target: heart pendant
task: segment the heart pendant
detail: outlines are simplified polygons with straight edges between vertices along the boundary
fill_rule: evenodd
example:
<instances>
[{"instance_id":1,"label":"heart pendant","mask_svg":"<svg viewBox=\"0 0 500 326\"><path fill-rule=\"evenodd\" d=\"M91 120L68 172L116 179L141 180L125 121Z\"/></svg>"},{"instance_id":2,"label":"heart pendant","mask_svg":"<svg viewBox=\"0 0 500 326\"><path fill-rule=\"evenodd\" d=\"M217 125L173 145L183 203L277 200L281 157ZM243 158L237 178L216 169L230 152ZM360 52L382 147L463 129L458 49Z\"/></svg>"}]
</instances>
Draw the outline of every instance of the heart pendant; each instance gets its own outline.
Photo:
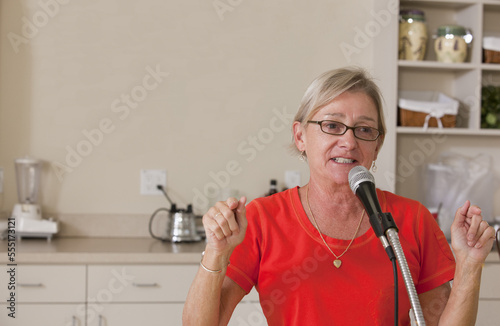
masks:
<instances>
[{"instance_id":1,"label":"heart pendant","mask_svg":"<svg viewBox=\"0 0 500 326\"><path fill-rule=\"evenodd\" d=\"M340 268L342 263L341 260L337 259L333 261L333 265L337 268Z\"/></svg>"}]
</instances>

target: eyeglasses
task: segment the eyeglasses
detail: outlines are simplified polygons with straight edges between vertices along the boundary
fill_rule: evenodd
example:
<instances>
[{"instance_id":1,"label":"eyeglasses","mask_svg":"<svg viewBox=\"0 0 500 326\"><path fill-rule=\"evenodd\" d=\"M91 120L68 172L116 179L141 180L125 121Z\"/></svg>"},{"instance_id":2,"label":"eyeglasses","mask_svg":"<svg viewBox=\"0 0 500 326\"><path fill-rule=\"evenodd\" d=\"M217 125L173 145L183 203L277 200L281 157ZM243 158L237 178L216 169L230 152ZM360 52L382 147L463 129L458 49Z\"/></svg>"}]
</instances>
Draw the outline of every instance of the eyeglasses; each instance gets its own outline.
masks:
<instances>
[{"instance_id":1,"label":"eyeglasses","mask_svg":"<svg viewBox=\"0 0 500 326\"><path fill-rule=\"evenodd\" d=\"M379 137L381 133L378 129L366 126L361 126L351 127L339 122L331 120L327 120L317 121L310 120L306 123L314 123L319 125L322 132L333 135L344 135L349 129L353 130L354 136L359 139L367 141L375 141Z\"/></svg>"}]
</instances>

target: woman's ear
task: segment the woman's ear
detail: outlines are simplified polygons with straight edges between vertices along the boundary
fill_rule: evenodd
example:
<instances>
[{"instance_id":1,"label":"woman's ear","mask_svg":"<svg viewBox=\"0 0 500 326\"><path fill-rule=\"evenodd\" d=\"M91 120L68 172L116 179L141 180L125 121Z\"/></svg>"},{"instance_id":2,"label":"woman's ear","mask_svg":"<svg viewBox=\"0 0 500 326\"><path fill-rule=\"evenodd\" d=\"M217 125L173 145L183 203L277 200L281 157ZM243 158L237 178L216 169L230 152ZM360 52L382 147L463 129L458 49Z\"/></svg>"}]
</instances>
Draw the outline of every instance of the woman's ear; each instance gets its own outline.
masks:
<instances>
[{"instance_id":1,"label":"woman's ear","mask_svg":"<svg viewBox=\"0 0 500 326\"><path fill-rule=\"evenodd\" d=\"M384 135L383 135L376 140L377 144L375 149L374 162L377 159L378 155L378 154L383 143L383 139L384 140L382 137L386 136Z\"/></svg>"},{"instance_id":2,"label":"woman's ear","mask_svg":"<svg viewBox=\"0 0 500 326\"><path fill-rule=\"evenodd\" d=\"M301 152L306 150L305 141L305 131L302 125L299 121L295 121L293 124L293 136L295 144L298 150Z\"/></svg>"}]
</instances>

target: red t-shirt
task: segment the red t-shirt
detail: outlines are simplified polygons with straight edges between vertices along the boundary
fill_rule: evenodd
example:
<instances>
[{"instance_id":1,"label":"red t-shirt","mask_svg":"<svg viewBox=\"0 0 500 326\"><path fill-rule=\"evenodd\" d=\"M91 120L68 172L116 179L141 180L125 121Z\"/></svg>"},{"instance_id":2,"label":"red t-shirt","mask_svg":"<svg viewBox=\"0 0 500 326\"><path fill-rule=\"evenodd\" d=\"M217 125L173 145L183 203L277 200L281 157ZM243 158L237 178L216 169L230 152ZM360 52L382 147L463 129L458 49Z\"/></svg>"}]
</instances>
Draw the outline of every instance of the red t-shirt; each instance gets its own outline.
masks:
<instances>
[{"instance_id":1,"label":"red t-shirt","mask_svg":"<svg viewBox=\"0 0 500 326\"><path fill-rule=\"evenodd\" d=\"M258 198L247 205L248 228L244 241L236 247L230 259L227 275L248 293L254 285L259 293L261 305L269 325L394 325L394 285L392 265L381 243L371 228L364 234L356 238L346 253L341 257L342 266L338 269L333 266L334 257L321 240L317 231L308 218L301 204L297 187L268 197ZM454 257L443 233L429 211L420 203L377 189L377 195L383 212L390 212L399 230L399 238L418 293L423 293L445 283L453 278L455 267ZM399 325L410 325L409 312L411 307L402 276L398 266L399 286ZM339 256L351 240L339 240L324 236L331 249Z\"/></svg>"}]
</instances>

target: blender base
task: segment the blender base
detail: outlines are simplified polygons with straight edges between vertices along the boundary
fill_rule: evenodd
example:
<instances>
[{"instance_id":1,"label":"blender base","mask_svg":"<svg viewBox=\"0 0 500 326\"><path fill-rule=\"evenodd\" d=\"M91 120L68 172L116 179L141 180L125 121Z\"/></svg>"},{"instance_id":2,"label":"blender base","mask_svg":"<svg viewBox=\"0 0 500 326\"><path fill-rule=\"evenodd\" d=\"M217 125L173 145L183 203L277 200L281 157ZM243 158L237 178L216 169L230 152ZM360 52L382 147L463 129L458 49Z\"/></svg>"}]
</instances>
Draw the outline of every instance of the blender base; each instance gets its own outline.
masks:
<instances>
[{"instance_id":1,"label":"blender base","mask_svg":"<svg viewBox=\"0 0 500 326\"><path fill-rule=\"evenodd\" d=\"M15 219L16 227L16 238L46 238L50 240L54 234L58 232L59 227L57 222L51 220L43 219L41 216L41 211L39 206L35 204L15 204L12 215Z\"/></svg>"},{"instance_id":2,"label":"blender base","mask_svg":"<svg viewBox=\"0 0 500 326\"><path fill-rule=\"evenodd\" d=\"M20 218L16 220L16 236L19 238L46 238L50 240L54 234L58 232L58 222L43 219L37 220L24 218Z\"/></svg>"}]
</instances>

